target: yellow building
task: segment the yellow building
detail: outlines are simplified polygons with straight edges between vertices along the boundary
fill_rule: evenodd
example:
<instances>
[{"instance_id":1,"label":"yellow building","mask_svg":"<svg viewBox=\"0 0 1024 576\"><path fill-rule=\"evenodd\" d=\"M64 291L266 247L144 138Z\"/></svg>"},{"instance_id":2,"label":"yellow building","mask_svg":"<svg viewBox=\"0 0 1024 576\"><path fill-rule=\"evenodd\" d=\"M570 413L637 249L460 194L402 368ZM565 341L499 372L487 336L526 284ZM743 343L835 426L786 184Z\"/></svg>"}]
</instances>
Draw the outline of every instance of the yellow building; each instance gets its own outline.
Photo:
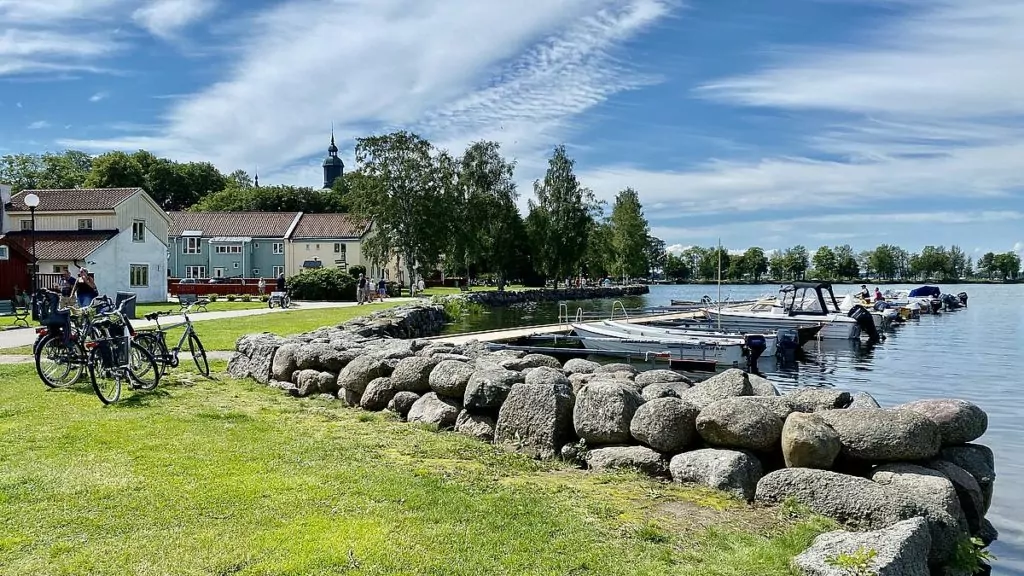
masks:
<instances>
[{"instance_id":1,"label":"yellow building","mask_svg":"<svg viewBox=\"0 0 1024 576\"><path fill-rule=\"evenodd\" d=\"M366 258L362 251L362 243L373 234L373 228L371 223L357 219L347 214L332 213L330 214L302 214L288 238L286 248L286 275L290 276L298 273L305 269L326 267L346 270L352 266L359 265L365 267L370 278L379 279L383 274L384 280L397 280L399 276L393 266L383 266Z\"/></svg>"}]
</instances>

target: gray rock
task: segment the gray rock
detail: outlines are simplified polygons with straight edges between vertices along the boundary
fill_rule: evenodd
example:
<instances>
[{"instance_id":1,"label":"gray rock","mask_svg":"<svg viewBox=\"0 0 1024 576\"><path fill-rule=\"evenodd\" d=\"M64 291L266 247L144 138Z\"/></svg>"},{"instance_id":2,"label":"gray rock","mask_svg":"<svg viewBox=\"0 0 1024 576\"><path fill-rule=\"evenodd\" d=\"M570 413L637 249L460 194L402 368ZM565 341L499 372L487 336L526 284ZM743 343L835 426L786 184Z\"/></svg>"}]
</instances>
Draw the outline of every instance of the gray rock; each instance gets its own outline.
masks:
<instances>
[{"instance_id":1,"label":"gray rock","mask_svg":"<svg viewBox=\"0 0 1024 576\"><path fill-rule=\"evenodd\" d=\"M984 513L988 513L991 503L996 475L994 468L994 457L991 449L986 446L978 444L967 444L959 446L954 446L943 448L940 453L940 458L958 466L968 472L977 482L982 492Z\"/></svg>"},{"instance_id":2,"label":"gray rock","mask_svg":"<svg viewBox=\"0 0 1024 576\"><path fill-rule=\"evenodd\" d=\"M938 427L930 420L917 412L894 409L865 409L861 410L826 410L818 413L827 423L839 433L842 446L842 454L852 459L871 462L888 462L922 460L932 458L939 453L940 441Z\"/></svg>"},{"instance_id":3,"label":"gray rock","mask_svg":"<svg viewBox=\"0 0 1024 576\"><path fill-rule=\"evenodd\" d=\"M982 541L985 546L989 546L993 542L998 539L998 530L993 526L989 520L983 519L977 535Z\"/></svg>"},{"instance_id":4,"label":"gray rock","mask_svg":"<svg viewBox=\"0 0 1024 576\"><path fill-rule=\"evenodd\" d=\"M768 451L778 444L782 430L782 422L772 411L760 404L740 397L723 399L715 402L702 409L696 420L696 428L701 437L710 445L722 447Z\"/></svg>"},{"instance_id":5,"label":"gray rock","mask_svg":"<svg viewBox=\"0 0 1024 576\"><path fill-rule=\"evenodd\" d=\"M984 497L980 487L975 479L964 469L944 460L937 459L928 462L927 466L939 472L950 480L957 494L966 522L971 534L977 534L980 530L984 514Z\"/></svg>"},{"instance_id":6,"label":"gray rock","mask_svg":"<svg viewBox=\"0 0 1024 576\"><path fill-rule=\"evenodd\" d=\"M405 418L414 404L421 396L413 392L401 391L396 393L388 404L387 409L398 414Z\"/></svg>"},{"instance_id":7,"label":"gray rock","mask_svg":"<svg viewBox=\"0 0 1024 576\"><path fill-rule=\"evenodd\" d=\"M470 357L462 354L448 353L443 353L441 354L433 354L432 357L440 361L449 360L464 362L468 363L472 360Z\"/></svg>"},{"instance_id":8,"label":"gray rock","mask_svg":"<svg viewBox=\"0 0 1024 576\"><path fill-rule=\"evenodd\" d=\"M464 410L459 413L455 423L455 432L472 437L485 442L489 442L493 441L495 430L495 420L491 416L480 414L473 414Z\"/></svg>"},{"instance_id":9,"label":"gray rock","mask_svg":"<svg viewBox=\"0 0 1024 576\"><path fill-rule=\"evenodd\" d=\"M758 459L749 453L739 451L715 449L702 449L673 456L670 463L670 470L673 480L677 482L694 483L725 492L748 502L754 498L755 490L762 473L762 467Z\"/></svg>"},{"instance_id":10,"label":"gray rock","mask_svg":"<svg viewBox=\"0 0 1024 576\"><path fill-rule=\"evenodd\" d=\"M236 349L239 354L234 355L229 363L228 370L233 377L240 379L250 377L262 384L268 384L272 377L272 362L278 348L289 341L273 334L262 333L241 336L236 343Z\"/></svg>"},{"instance_id":11,"label":"gray rock","mask_svg":"<svg viewBox=\"0 0 1024 576\"><path fill-rule=\"evenodd\" d=\"M320 370L307 369L300 370L293 375L293 380L296 390L294 394L299 397L306 397L324 392L320 388Z\"/></svg>"},{"instance_id":12,"label":"gray rock","mask_svg":"<svg viewBox=\"0 0 1024 576\"><path fill-rule=\"evenodd\" d=\"M873 396L866 392L856 392L851 394L851 398L852 400L850 404L847 408L849 410L875 408L881 408L881 406Z\"/></svg>"},{"instance_id":13,"label":"gray rock","mask_svg":"<svg viewBox=\"0 0 1024 576\"><path fill-rule=\"evenodd\" d=\"M630 434L640 443L662 453L673 454L681 451L694 442L696 434L695 422L700 411L694 406L674 397L654 399L645 403L637 409L630 423Z\"/></svg>"},{"instance_id":14,"label":"gray rock","mask_svg":"<svg viewBox=\"0 0 1024 576\"><path fill-rule=\"evenodd\" d=\"M575 399L571 388L563 376L561 380L537 377L531 381L513 386L500 409L494 433L495 442L513 446L518 451L540 458L551 458L557 455L559 448L571 439L573 434L573 410Z\"/></svg>"},{"instance_id":15,"label":"gray rock","mask_svg":"<svg viewBox=\"0 0 1024 576\"><path fill-rule=\"evenodd\" d=\"M369 355L364 355L356 358L346 365L339 374L337 383L339 388L342 388L354 395L361 396L369 382L376 378L386 376L383 364L380 360Z\"/></svg>"},{"instance_id":16,"label":"gray rock","mask_svg":"<svg viewBox=\"0 0 1024 576\"><path fill-rule=\"evenodd\" d=\"M412 406L407 416L408 421L438 426L439 429L446 429L454 427L459 414L462 410L461 404L458 400L439 396L433 392L422 395Z\"/></svg>"},{"instance_id":17,"label":"gray rock","mask_svg":"<svg viewBox=\"0 0 1024 576\"><path fill-rule=\"evenodd\" d=\"M597 471L620 469L634 469L650 476L659 477L668 475L668 468L667 463L662 455L644 446L610 446L588 450L586 460L589 469Z\"/></svg>"},{"instance_id":18,"label":"gray rock","mask_svg":"<svg viewBox=\"0 0 1024 576\"><path fill-rule=\"evenodd\" d=\"M758 375L748 373L748 380L751 386L753 396L761 396L776 397L780 395L776 387L768 380Z\"/></svg>"},{"instance_id":19,"label":"gray rock","mask_svg":"<svg viewBox=\"0 0 1024 576\"><path fill-rule=\"evenodd\" d=\"M662 369L658 369L641 372L636 375L634 381L641 390L648 385L659 383L667 383L680 382L688 384L692 383L690 379L683 375L672 370Z\"/></svg>"},{"instance_id":20,"label":"gray rock","mask_svg":"<svg viewBox=\"0 0 1024 576\"><path fill-rule=\"evenodd\" d=\"M385 359L400 360L411 357L415 355L411 341L403 340L393 340L388 342L376 351L375 355L382 360Z\"/></svg>"},{"instance_id":21,"label":"gray rock","mask_svg":"<svg viewBox=\"0 0 1024 576\"><path fill-rule=\"evenodd\" d=\"M927 399L907 403L897 407L918 412L936 423L939 429L943 446L950 446L968 443L982 436L987 429L988 419L986 413L977 405L963 400L951 399Z\"/></svg>"},{"instance_id":22,"label":"gray rock","mask_svg":"<svg viewBox=\"0 0 1024 576\"><path fill-rule=\"evenodd\" d=\"M573 414L573 421L576 434L591 445L625 443L630 440L630 423L636 411L644 402L641 396L635 390L617 383L599 381L584 385L577 394Z\"/></svg>"},{"instance_id":23,"label":"gray rock","mask_svg":"<svg viewBox=\"0 0 1024 576\"><path fill-rule=\"evenodd\" d=\"M590 361L583 359L574 358L567 361L562 369L569 375L576 374L591 374L601 365L596 362Z\"/></svg>"},{"instance_id":24,"label":"gray rock","mask_svg":"<svg viewBox=\"0 0 1024 576\"><path fill-rule=\"evenodd\" d=\"M849 392L826 388L816 388L810 387L795 390L785 395L794 407L794 411L803 412L814 412L847 408L853 400Z\"/></svg>"},{"instance_id":25,"label":"gray rock","mask_svg":"<svg viewBox=\"0 0 1024 576\"><path fill-rule=\"evenodd\" d=\"M621 363L608 363L610 364L599 365L594 371L595 374L610 374L624 372L634 376L639 372L637 368L629 364Z\"/></svg>"},{"instance_id":26,"label":"gray rock","mask_svg":"<svg viewBox=\"0 0 1024 576\"><path fill-rule=\"evenodd\" d=\"M390 377L395 388L399 390L421 393L431 391L430 378L431 372L439 362L435 358L412 356L404 358L399 361Z\"/></svg>"},{"instance_id":27,"label":"gray rock","mask_svg":"<svg viewBox=\"0 0 1024 576\"><path fill-rule=\"evenodd\" d=\"M561 369L561 363L554 357L542 354L527 354L521 358L505 360L500 364L505 368L511 370L521 371L528 368L536 368L544 366L557 369Z\"/></svg>"},{"instance_id":28,"label":"gray rock","mask_svg":"<svg viewBox=\"0 0 1024 576\"><path fill-rule=\"evenodd\" d=\"M781 434L782 451L786 467L794 468L798 467L809 468L829 469L840 452L841 446L839 434L816 414L795 412L786 419Z\"/></svg>"},{"instance_id":29,"label":"gray rock","mask_svg":"<svg viewBox=\"0 0 1024 576\"><path fill-rule=\"evenodd\" d=\"M928 555L933 546L925 520L918 518L913 518L896 523L889 527L874 531L862 532L835 531L819 535L808 549L793 559L793 566L806 576L847 576L852 573L835 564L836 557L842 554L853 555L870 549L876 553L864 572L879 576L929 576Z\"/></svg>"},{"instance_id":30,"label":"gray rock","mask_svg":"<svg viewBox=\"0 0 1024 576\"><path fill-rule=\"evenodd\" d=\"M903 520L923 515L921 508L897 491L864 478L824 470L805 468L784 468L767 474L758 482L755 499L759 502L769 504L779 504L790 498L808 507L814 512L855 528L865 530L881 529Z\"/></svg>"},{"instance_id":31,"label":"gray rock","mask_svg":"<svg viewBox=\"0 0 1024 576\"><path fill-rule=\"evenodd\" d=\"M875 482L897 490L922 508L928 523L932 544L930 559L933 564L943 564L950 559L959 541L967 536L967 523L962 511L956 491L950 481L938 471L916 465L900 463L879 466L873 472L871 478Z\"/></svg>"},{"instance_id":32,"label":"gray rock","mask_svg":"<svg viewBox=\"0 0 1024 576\"><path fill-rule=\"evenodd\" d=\"M435 392L440 395L454 397L463 397L468 383L475 369L467 363L453 360L442 360L431 370L428 380L429 387Z\"/></svg>"},{"instance_id":33,"label":"gray rock","mask_svg":"<svg viewBox=\"0 0 1024 576\"><path fill-rule=\"evenodd\" d=\"M676 388L671 385L671 383L654 383L644 387L641 393L642 396L645 401L649 401L660 398L679 398Z\"/></svg>"},{"instance_id":34,"label":"gray rock","mask_svg":"<svg viewBox=\"0 0 1024 576\"><path fill-rule=\"evenodd\" d=\"M296 348L293 354L298 369L313 369L337 373L359 354L339 349L328 343L319 343L317 344L307 344Z\"/></svg>"},{"instance_id":35,"label":"gray rock","mask_svg":"<svg viewBox=\"0 0 1024 576\"><path fill-rule=\"evenodd\" d=\"M475 371L467 384L464 400L467 409L498 409L503 404L514 385L523 381L523 376L518 372L502 369L496 370Z\"/></svg>"},{"instance_id":36,"label":"gray rock","mask_svg":"<svg viewBox=\"0 0 1024 576\"><path fill-rule=\"evenodd\" d=\"M569 380L561 370L548 367L540 367L531 369L525 373L525 384L552 386L564 386L571 390L571 385Z\"/></svg>"},{"instance_id":37,"label":"gray rock","mask_svg":"<svg viewBox=\"0 0 1024 576\"><path fill-rule=\"evenodd\" d=\"M579 465L585 464L584 455L585 449L584 451L578 443L567 443L560 448L558 456L564 461Z\"/></svg>"},{"instance_id":38,"label":"gray rock","mask_svg":"<svg viewBox=\"0 0 1024 576\"><path fill-rule=\"evenodd\" d=\"M697 384L693 387L679 393L679 397L701 408L703 408L717 401L732 397L751 396L752 392L747 373L738 369L730 369Z\"/></svg>"},{"instance_id":39,"label":"gray rock","mask_svg":"<svg viewBox=\"0 0 1024 576\"><path fill-rule=\"evenodd\" d=\"M296 359L296 351L301 347L296 343L288 343L279 347L273 358L271 373L273 379L281 381L291 380L291 375L299 369Z\"/></svg>"},{"instance_id":40,"label":"gray rock","mask_svg":"<svg viewBox=\"0 0 1024 576\"><path fill-rule=\"evenodd\" d=\"M390 377L381 377L373 380L368 384L360 400L360 407L369 411L378 411L386 409L394 397L400 390L394 386Z\"/></svg>"},{"instance_id":41,"label":"gray rock","mask_svg":"<svg viewBox=\"0 0 1024 576\"><path fill-rule=\"evenodd\" d=\"M789 399L783 396L765 396L756 395L744 397L743 398L759 404L768 409L783 421L794 411L793 407Z\"/></svg>"}]
</instances>

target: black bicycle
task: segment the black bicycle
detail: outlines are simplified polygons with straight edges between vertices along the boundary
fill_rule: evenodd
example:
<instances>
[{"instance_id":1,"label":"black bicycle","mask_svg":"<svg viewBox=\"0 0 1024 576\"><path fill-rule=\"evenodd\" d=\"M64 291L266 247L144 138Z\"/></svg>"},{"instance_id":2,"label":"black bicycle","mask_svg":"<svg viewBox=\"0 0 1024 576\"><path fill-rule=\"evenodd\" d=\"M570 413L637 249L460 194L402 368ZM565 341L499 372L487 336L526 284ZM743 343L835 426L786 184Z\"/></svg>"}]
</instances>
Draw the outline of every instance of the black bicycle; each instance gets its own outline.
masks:
<instances>
[{"instance_id":1,"label":"black bicycle","mask_svg":"<svg viewBox=\"0 0 1024 576\"><path fill-rule=\"evenodd\" d=\"M175 314L171 311L163 312L155 312L145 315L144 319L156 322L156 329L139 331L137 335L137 341L152 354L158 364L161 375L165 373L168 367L175 368L179 365L179 353L187 342L190 354L199 372L204 376L209 377L210 370L205 350L188 315L191 304L180 313L185 317L183 322L161 327L159 321L160 316ZM168 330L185 327L175 347L168 349L166 338Z\"/></svg>"},{"instance_id":2,"label":"black bicycle","mask_svg":"<svg viewBox=\"0 0 1024 576\"><path fill-rule=\"evenodd\" d=\"M41 325L36 329L37 337L33 347L33 354L37 373L44 384L51 388L62 388L69 387L77 383L85 373L88 360L88 353L84 346L87 341L103 336L93 325L95 318L113 309L113 302L106 296L98 296L89 307L81 308L74 307L62 308L59 304L60 293L41 289L37 295L37 308Z\"/></svg>"},{"instance_id":3,"label":"black bicycle","mask_svg":"<svg viewBox=\"0 0 1024 576\"><path fill-rule=\"evenodd\" d=\"M153 355L136 341L136 332L123 312L124 303L134 300L134 296L125 300L115 309L96 318L93 322L93 326L102 336L86 342L84 346L90 352L87 363L94 390L104 404L110 404L120 399L123 383L128 383L133 389L152 390L158 385L161 374Z\"/></svg>"}]
</instances>

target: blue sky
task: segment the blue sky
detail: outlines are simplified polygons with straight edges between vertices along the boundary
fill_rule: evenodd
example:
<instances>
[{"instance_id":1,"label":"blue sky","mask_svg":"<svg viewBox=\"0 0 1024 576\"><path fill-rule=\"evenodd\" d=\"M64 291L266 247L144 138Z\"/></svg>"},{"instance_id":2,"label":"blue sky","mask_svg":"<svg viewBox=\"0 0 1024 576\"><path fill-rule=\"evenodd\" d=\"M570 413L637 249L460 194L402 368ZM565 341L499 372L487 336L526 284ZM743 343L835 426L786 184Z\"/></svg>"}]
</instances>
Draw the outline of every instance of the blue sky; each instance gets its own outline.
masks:
<instances>
[{"instance_id":1,"label":"blue sky","mask_svg":"<svg viewBox=\"0 0 1024 576\"><path fill-rule=\"evenodd\" d=\"M349 166L354 137L397 128L411 129L454 151L477 139L496 139L517 162L523 206L554 144L567 144L582 182L607 200L626 185L638 189L655 234L677 247L721 241L732 248L849 243L860 250L884 242L917 249L926 244L960 244L967 252L1024 250L1024 4L1016 0L708 0L407 0L0 0L0 153L78 148L92 152L142 148L180 160L209 160L225 171L259 168L261 182L317 185L332 121Z\"/></svg>"}]
</instances>

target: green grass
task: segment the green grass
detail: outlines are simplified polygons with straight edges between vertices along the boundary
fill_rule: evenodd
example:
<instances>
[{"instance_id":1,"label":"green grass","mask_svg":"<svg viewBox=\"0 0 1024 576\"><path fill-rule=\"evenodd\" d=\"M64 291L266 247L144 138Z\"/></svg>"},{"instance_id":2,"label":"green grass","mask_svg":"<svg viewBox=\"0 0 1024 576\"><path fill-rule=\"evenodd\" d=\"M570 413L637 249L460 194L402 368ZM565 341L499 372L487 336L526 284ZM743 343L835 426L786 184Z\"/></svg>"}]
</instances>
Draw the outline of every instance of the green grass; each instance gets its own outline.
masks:
<instances>
[{"instance_id":1,"label":"green grass","mask_svg":"<svg viewBox=\"0 0 1024 576\"><path fill-rule=\"evenodd\" d=\"M237 301L233 302L229 302L219 299L218 301L208 304L207 308L209 312L240 310L267 308L267 303L258 301L244 302ZM176 313L181 309L178 301L172 302L136 304L136 315L141 318L145 314L157 311L172 311Z\"/></svg>"},{"instance_id":2,"label":"green grass","mask_svg":"<svg viewBox=\"0 0 1024 576\"><path fill-rule=\"evenodd\" d=\"M439 296L457 294L461 293L460 289L456 287L437 287L433 288L428 288L416 295L429 296ZM498 290L496 286L473 286L470 292L485 292ZM514 291L533 290L537 288L525 287L521 285L507 285L505 288L506 291Z\"/></svg>"},{"instance_id":3,"label":"green grass","mask_svg":"<svg viewBox=\"0 0 1024 576\"><path fill-rule=\"evenodd\" d=\"M252 383L227 380L221 373L213 382L178 369L153 392L128 393L120 404L104 408L86 384L71 390L45 390L29 366L0 365L0 519L0 573L44 575L76 574L409 575L550 574L662 574L703 575L790 574L788 560L831 524L819 519L784 517L780 510L752 508L711 491L661 483L627 473L591 474L553 463L540 463L452 433L441 433L319 400L297 400Z\"/></svg>"}]
</instances>

